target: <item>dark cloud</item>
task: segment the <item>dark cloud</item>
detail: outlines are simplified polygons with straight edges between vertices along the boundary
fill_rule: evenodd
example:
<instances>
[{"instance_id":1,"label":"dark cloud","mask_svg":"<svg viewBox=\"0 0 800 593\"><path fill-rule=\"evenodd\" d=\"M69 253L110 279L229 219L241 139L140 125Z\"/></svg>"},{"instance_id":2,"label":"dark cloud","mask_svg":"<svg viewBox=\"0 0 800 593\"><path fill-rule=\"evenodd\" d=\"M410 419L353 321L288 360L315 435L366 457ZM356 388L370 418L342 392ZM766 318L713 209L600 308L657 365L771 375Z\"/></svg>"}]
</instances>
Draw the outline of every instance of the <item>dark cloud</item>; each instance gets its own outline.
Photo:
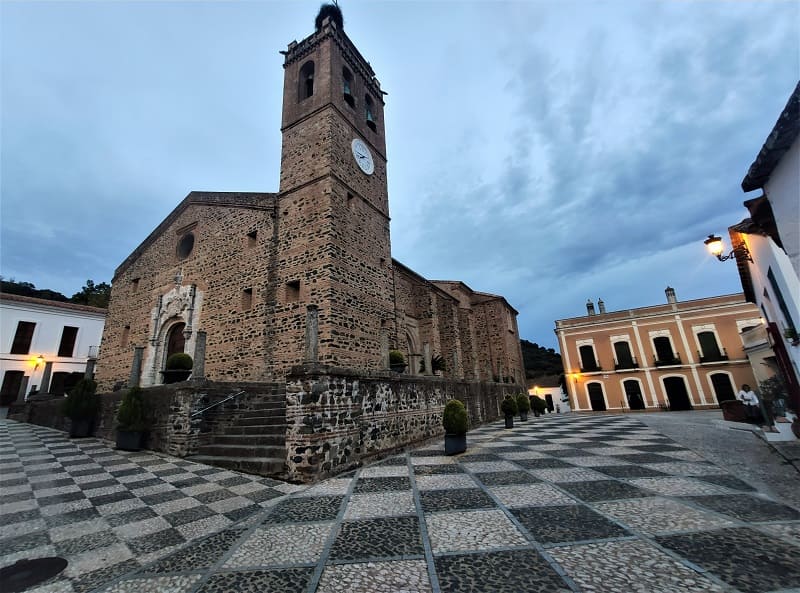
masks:
<instances>
[{"instance_id":1,"label":"dark cloud","mask_svg":"<svg viewBox=\"0 0 800 593\"><path fill-rule=\"evenodd\" d=\"M475 283L489 277L495 283L478 287L489 291L503 285L511 303L529 303L528 294L543 285L564 292L590 277L609 302L619 302L620 278L609 270L629 267L632 278L625 289L626 307L649 304L654 287L641 284L656 281L656 291L666 286L666 277L680 289L682 281L695 297L740 290L733 273L717 284L705 282L681 248L691 244L699 247L689 255L698 265L703 256L700 241L708 232L720 232L743 217L740 181L797 78L797 29L786 21L782 27L773 23L797 13L797 7L749 7L728 14L726 5L691 5L676 15L668 8L650 18L662 21L654 33L627 41L628 50L642 55L619 59L625 48L609 33L614 27L597 30L590 24L574 53L580 56L570 63L544 39L533 37L523 51L518 41L505 55L518 57L509 72L508 94L516 98L513 160L506 160L494 179L475 187L452 184L454 195L438 202L430 218L422 221L433 265L421 256L422 266L465 271ZM522 309L521 333L546 342L554 318L581 314L581 298L542 310ZM669 270L641 265L641 259L675 251ZM471 204L470 208L452 209L455 202ZM445 227L461 229L459 233L445 233Z\"/></svg>"}]
</instances>

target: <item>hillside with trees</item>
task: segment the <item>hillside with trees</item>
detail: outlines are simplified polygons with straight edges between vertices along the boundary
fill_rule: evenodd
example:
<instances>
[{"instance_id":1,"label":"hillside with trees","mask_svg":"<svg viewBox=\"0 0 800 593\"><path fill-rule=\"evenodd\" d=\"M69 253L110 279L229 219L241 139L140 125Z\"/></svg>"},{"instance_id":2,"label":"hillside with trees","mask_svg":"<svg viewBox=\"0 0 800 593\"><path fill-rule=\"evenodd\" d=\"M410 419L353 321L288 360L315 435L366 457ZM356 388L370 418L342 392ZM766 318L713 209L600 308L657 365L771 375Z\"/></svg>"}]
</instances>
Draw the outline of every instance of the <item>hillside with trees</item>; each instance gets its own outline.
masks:
<instances>
[{"instance_id":1,"label":"hillside with trees","mask_svg":"<svg viewBox=\"0 0 800 593\"><path fill-rule=\"evenodd\" d=\"M541 347L536 343L532 343L522 338L521 345L523 360L527 379L533 379L548 375L559 375L563 374L563 368L560 354L559 354L552 348Z\"/></svg>"},{"instance_id":2,"label":"hillside with trees","mask_svg":"<svg viewBox=\"0 0 800 593\"><path fill-rule=\"evenodd\" d=\"M105 282L98 284L89 279L79 292L75 293L69 298L61 293L48 289L38 289L31 282L18 282L13 279L6 280L0 277L0 292L16 295L62 302L69 302L103 308L107 308L110 298L111 286Z\"/></svg>"}]
</instances>

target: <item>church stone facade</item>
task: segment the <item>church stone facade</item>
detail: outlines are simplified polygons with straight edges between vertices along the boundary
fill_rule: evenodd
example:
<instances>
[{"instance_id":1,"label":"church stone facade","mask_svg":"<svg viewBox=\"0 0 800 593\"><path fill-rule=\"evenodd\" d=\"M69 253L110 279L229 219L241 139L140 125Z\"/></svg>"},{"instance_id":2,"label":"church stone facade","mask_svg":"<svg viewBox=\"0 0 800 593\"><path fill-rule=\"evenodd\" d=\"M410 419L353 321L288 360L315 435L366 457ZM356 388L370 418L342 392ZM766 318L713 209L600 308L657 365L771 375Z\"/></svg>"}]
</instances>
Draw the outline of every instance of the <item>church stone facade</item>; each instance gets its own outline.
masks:
<instances>
[{"instance_id":1,"label":"church stone facade","mask_svg":"<svg viewBox=\"0 0 800 593\"><path fill-rule=\"evenodd\" d=\"M337 23L326 17L309 38L290 44L285 52L280 186L278 193L225 193L191 192L116 270L96 374L102 390L129 381L136 350L135 375L142 387L159 384L168 354L181 351L202 358L202 376L213 381L277 381L295 366L308 361L368 373L387 369L389 349L404 351L410 375L431 374L431 359L440 355L445 363L444 377L452 379L523 384L524 377L515 310L500 296L474 291L461 282L427 280L391 258L383 93L372 69ZM308 344L309 323L313 324L313 345Z\"/></svg>"}]
</instances>

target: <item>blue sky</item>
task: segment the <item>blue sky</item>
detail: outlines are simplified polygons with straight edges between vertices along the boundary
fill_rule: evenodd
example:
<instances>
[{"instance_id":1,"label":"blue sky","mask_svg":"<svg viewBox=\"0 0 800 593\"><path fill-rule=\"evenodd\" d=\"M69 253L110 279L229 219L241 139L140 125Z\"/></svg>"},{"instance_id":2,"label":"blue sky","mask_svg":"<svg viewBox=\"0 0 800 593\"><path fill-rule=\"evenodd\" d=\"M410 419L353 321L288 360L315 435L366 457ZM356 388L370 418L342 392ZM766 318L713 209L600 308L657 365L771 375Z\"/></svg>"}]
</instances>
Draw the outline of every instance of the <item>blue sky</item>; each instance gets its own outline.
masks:
<instances>
[{"instance_id":1,"label":"blue sky","mask_svg":"<svg viewBox=\"0 0 800 593\"><path fill-rule=\"evenodd\" d=\"M719 263L704 252L702 240L710 233L722 234L746 215L740 183L800 77L800 5L796 2L569 2L428 2L341 0L347 33L372 65L384 89L393 257L431 279L460 279L477 290L503 294L518 311L521 337L555 347L554 319L582 315L586 298L603 298L610 311L663 302L667 284L684 300L740 291L735 265ZM280 160L280 119L283 69L279 50L311 33L319 2L1 2L0 274L72 295L88 279L110 282L114 269L191 190L277 191Z\"/></svg>"}]
</instances>

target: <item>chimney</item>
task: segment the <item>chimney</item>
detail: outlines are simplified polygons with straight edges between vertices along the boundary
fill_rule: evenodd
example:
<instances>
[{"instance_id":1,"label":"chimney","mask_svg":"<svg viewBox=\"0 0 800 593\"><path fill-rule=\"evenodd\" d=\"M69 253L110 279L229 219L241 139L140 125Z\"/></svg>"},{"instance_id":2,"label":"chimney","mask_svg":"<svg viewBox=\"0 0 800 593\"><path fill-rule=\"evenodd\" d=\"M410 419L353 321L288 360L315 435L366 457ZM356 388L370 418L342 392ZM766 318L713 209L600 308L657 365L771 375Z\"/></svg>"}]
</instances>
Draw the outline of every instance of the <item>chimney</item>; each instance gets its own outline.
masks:
<instances>
[{"instance_id":1,"label":"chimney","mask_svg":"<svg viewBox=\"0 0 800 593\"><path fill-rule=\"evenodd\" d=\"M669 286L665 289L665 293L667 298L667 303L672 304L673 304L677 303L677 299L676 297L675 290Z\"/></svg>"},{"instance_id":2,"label":"chimney","mask_svg":"<svg viewBox=\"0 0 800 593\"><path fill-rule=\"evenodd\" d=\"M601 314L605 314L606 310L604 302L602 299L598 299L597 303L599 308L599 313Z\"/></svg>"},{"instance_id":3,"label":"chimney","mask_svg":"<svg viewBox=\"0 0 800 593\"><path fill-rule=\"evenodd\" d=\"M595 311L593 302L589 299L588 298L586 305L587 312L588 316L593 316L595 315Z\"/></svg>"}]
</instances>

